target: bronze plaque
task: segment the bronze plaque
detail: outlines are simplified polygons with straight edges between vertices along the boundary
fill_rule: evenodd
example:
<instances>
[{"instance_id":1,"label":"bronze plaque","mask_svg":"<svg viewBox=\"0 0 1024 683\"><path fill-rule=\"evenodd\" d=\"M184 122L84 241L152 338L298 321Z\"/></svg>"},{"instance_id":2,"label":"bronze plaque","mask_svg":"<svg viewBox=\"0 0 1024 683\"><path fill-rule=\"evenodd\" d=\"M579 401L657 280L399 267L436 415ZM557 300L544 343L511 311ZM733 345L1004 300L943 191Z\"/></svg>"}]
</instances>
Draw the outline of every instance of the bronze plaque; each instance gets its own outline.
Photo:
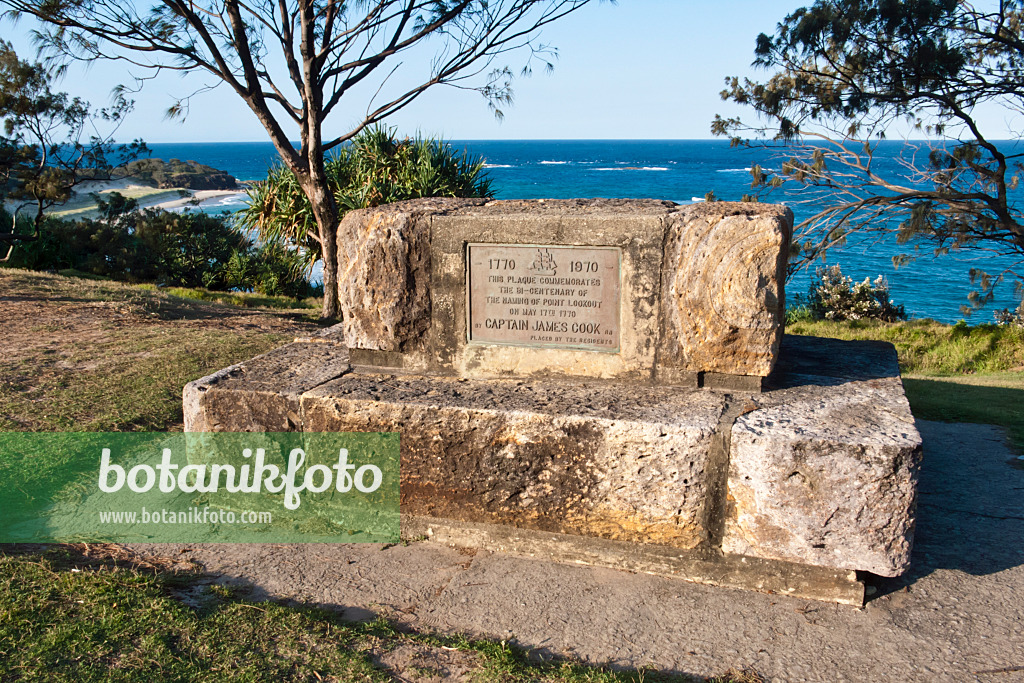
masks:
<instances>
[{"instance_id":1,"label":"bronze plaque","mask_svg":"<svg viewBox=\"0 0 1024 683\"><path fill-rule=\"evenodd\" d=\"M468 338L470 342L537 347L555 347L611 352L619 352L619 313L621 249L617 247L589 247L554 245L468 244Z\"/></svg>"}]
</instances>

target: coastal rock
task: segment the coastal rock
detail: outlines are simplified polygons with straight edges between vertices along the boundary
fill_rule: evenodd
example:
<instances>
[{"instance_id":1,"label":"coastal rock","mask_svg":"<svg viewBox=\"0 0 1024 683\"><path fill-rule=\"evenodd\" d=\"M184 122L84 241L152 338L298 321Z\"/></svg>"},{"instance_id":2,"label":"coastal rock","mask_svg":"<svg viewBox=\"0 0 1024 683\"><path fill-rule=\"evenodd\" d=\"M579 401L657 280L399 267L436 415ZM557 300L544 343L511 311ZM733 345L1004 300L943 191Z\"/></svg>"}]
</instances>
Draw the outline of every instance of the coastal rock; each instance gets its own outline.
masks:
<instances>
[{"instance_id":1,"label":"coastal rock","mask_svg":"<svg viewBox=\"0 0 1024 683\"><path fill-rule=\"evenodd\" d=\"M736 421L731 432L728 499L723 550L727 552L834 568L869 571L884 576L898 576L910 564L921 441L896 371L872 379L850 380L835 377L795 376L787 378L802 385L759 395ZM895 367L895 351L890 347L887 354Z\"/></svg>"},{"instance_id":2,"label":"coastal rock","mask_svg":"<svg viewBox=\"0 0 1024 683\"><path fill-rule=\"evenodd\" d=\"M228 173L194 161L182 161L174 158L169 161L149 158L133 161L117 169L115 173L117 177L130 178L161 189L217 190L238 190L238 181Z\"/></svg>"},{"instance_id":3,"label":"coastal rock","mask_svg":"<svg viewBox=\"0 0 1024 683\"><path fill-rule=\"evenodd\" d=\"M784 282L793 222L793 213L787 207L745 203L712 202L687 207L668 215L662 276L662 334L659 363L694 372L704 372L765 377L772 371L782 334L785 312Z\"/></svg>"}]
</instances>

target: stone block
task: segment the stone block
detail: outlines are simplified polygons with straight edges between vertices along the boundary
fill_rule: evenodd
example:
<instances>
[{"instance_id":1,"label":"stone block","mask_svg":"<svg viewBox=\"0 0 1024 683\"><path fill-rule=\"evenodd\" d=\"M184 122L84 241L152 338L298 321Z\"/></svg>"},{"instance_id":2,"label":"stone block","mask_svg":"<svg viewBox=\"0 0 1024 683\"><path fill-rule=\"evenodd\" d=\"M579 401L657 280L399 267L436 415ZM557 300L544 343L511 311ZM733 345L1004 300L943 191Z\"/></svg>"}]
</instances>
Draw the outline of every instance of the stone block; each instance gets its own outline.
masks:
<instances>
[{"instance_id":1,"label":"stone block","mask_svg":"<svg viewBox=\"0 0 1024 683\"><path fill-rule=\"evenodd\" d=\"M339 264L339 302L344 315L342 325L344 342L350 347L386 351L408 351L422 341L431 321L431 280L430 221L432 216L462 207L482 204L486 200L431 198L404 202L348 212L339 225L337 236Z\"/></svg>"},{"instance_id":2,"label":"stone block","mask_svg":"<svg viewBox=\"0 0 1024 683\"><path fill-rule=\"evenodd\" d=\"M910 563L921 442L899 378L894 348L885 345L810 339L794 339L787 344L792 360L772 380L785 387L752 398L732 427L729 459L728 496L723 551L834 568L868 571L885 576L900 575ZM831 353L834 362L808 366L807 358L821 357ZM817 368L818 375L803 374Z\"/></svg>"},{"instance_id":3,"label":"stone block","mask_svg":"<svg viewBox=\"0 0 1024 683\"><path fill-rule=\"evenodd\" d=\"M680 367L688 371L766 377L773 368L777 355L785 318L784 286L793 219L792 211L782 206L712 202L687 207L668 215L661 286L662 324L659 365Z\"/></svg>"},{"instance_id":4,"label":"stone block","mask_svg":"<svg viewBox=\"0 0 1024 683\"><path fill-rule=\"evenodd\" d=\"M786 336L765 394L740 383L714 391L581 379L476 379L408 374L403 370L351 365L334 327L307 341L297 342L192 383L185 388L186 429L190 431L394 431L401 434L401 511L410 518L445 520L463 530L505 528L518 539L526 533L558 534L535 547L568 548L567 559L612 564L632 555L626 546L593 556L594 541L638 544L641 570L676 573L690 580L779 591L786 586L797 595L856 600L852 570L895 576L906 568L910 553L920 441L901 386L894 349L888 344ZM398 352L373 351L363 360L392 359ZM797 566L822 568L807 574Z\"/></svg>"},{"instance_id":5,"label":"stone block","mask_svg":"<svg viewBox=\"0 0 1024 683\"><path fill-rule=\"evenodd\" d=\"M325 334L326 342L302 341L289 344L189 383L183 388L184 430L190 432L233 431L237 432L290 431L301 429L299 395L349 371L348 349L330 341L330 336Z\"/></svg>"},{"instance_id":6,"label":"stone block","mask_svg":"<svg viewBox=\"0 0 1024 683\"><path fill-rule=\"evenodd\" d=\"M685 207L667 201L614 199L493 201L425 198L347 213L338 230L343 338L350 348L403 354L388 364L412 371L463 377L592 377L632 382L698 386L701 374L764 377L774 364L782 328L783 283L792 222L790 210L770 205L721 202ZM611 248L619 251L619 301L612 302L618 345L613 354L540 343L486 343L470 340L467 244Z\"/></svg>"},{"instance_id":7,"label":"stone block","mask_svg":"<svg viewBox=\"0 0 1024 683\"><path fill-rule=\"evenodd\" d=\"M401 431L401 485L403 513L687 548L707 540L709 446L724 407L724 398L716 393L649 387L640 396L636 390L607 383L557 383L502 380L485 381L351 373L305 393L300 401L306 431Z\"/></svg>"}]
</instances>

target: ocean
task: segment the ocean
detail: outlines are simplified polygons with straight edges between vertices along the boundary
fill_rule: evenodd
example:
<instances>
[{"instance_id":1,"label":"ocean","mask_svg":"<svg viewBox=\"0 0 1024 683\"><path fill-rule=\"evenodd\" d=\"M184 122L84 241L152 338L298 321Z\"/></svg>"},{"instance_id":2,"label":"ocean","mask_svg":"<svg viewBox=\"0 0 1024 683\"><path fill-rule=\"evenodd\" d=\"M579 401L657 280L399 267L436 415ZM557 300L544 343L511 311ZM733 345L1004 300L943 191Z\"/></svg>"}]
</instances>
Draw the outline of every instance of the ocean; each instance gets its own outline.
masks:
<instances>
[{"instance_id":1,"label":"ocean","mask_svg":"<svg viewBox=\"0 0 1024 683\"><path fill-rule=\"evenodd\" d=\"M702 199L709 190L722 200L737 200L750 191L750 167L758 163L769 169L772 164L766 151L732 148L726 140L608 141L569 140L565 141L449 141L452 146L484 159L498 199L527 198L617 197L666 199L683 204ZM894 240L881 243L852 242L829 252L828 263L841 265L843 272L857 281L882 275L889 281L891 299L905 306L909 316L951 323L965 317L960 308L973 288L968 277L971 267L997 273L1012 265L1014 259L982 252L959 252L933 259L929 246L922 245L920 258L897 269L892 266L892 256L912 250L914 245L897 245ZM154 158L192 160L229 172L240 180L259 180L278 157L269 141L245 143L212 143L150 144ZM1011 283L1001 285L993 302L966 319L973 324L992 321L992 309L1017 306ZM899 172L900 143L884 143L876 161L881 172ZM798 222L811 211L793 190L774 193L767 201L785 202L792 207ZM795 274L786 287L789 299L806 292L814 275L813 269ZM207 212L232 211L242 207L240 195L203 207Z\"/></svg>"}]
</instances>

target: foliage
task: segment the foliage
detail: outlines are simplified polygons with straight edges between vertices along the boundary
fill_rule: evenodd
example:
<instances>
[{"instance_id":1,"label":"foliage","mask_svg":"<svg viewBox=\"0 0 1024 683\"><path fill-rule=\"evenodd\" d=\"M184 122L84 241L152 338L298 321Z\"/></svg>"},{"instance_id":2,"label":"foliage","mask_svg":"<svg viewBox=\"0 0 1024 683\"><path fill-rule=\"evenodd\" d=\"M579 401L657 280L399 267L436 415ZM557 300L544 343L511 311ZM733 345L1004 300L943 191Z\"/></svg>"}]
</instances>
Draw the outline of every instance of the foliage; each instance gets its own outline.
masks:
<instances>
[{"instance_id":1,"label":"foliage","mask_svg":"<svg viewBox=\"0 0 1024 683\"><path fill-rule=\"evenodd\" d=\"M873 282L868 278L861 282L855 284L851 277L843 275L839 265L817 269L817 280L810 285L806 307L813 319L835 321L873 319L888 322L907 319L903 305L896 305L889 297L888 284L883 276L879 275Z\"/></svg>"},{"instance_id":2,"label":"foliage","mask_svg":"<svg viewBox=\"0 0 1024 683\"><path fill-rule=\"evenodd\" d=\"M998 325L1012 325L1020 328L1024 328L1024 302L1022 302L1015 311L1007 308L994 311L994 316Z\"/></svg>"},{"instance_id":3,"label":"foliage","mask_svg":"<svg viewBox=\"0 0 1024 683\"><path fill-rule=\"evenodd\" d=\"M373 127L362 132L348 145L342 147L325 164L329 185L339 208L344 211L421 197L493 197L490 180L484 173L483 160L453 150L450 145L433 139L397 139L392 129ZM266 179L249 186L249 206L240 214L243 226L257 230L262 240L301 246L308 268L321 258L321 245L313 211L294 174L287 167L280 165L270 170Z\"/></svg>"},{"instance_id":4,"label":"foliage","mask_svg":"<svg viewBox=\"0 0 1024 683\"><path fill-rule=\"evenodd\" d=\"M228 282L237 288L245 288L266 296L285 296L299 299L322 294L320 289L311 285L304 276L304 260L299 250L274 242L269 242L252 249L235 251L227 263L225 274Z\"/></svg>"},{"instance_id":5,"label":"foliage","mask_svg":"<svg viewBox=\"0 0 1024 683\"><path fill-rule=\"evenodd\" d=\"M937 256L951 249L976 248L1011 255L1024 264L1024 218L1018 186L1022 169L1019 152L1010 144L994 142L983 128L974 112L980 104L1000 105L1019 117L1024 105L1024 4L1019 0L987 3L980 9L959 0L820 0L785 17L774 34L757 37L755 65L773 72L766 82L727 78L723 98L752 107L764 123L750 128L737 119L715 118L713 133L733 136L734 144L751 144L745 135L782 143L773 164L777 171L753 167L754 186L766 191L790 181L802 185L813 214L798 226L798 241L806 263L855 232L880 240L894 233L900 242L927 245ZM900 160L903 170L895 174L881 171L874 157L888 130L899 126L933 136L934 143L905 143ZM993 289L1006 276L1023 275L1018 267L996 273L971 272L980 289L970 297L976 307L990 301ZM898 264L915 256L909 252L895 258Z\"/></svg>"},{"instance_id":6,"label":"foliage","mask_svg":"<svg viewBox=\"0 0 1024 683\"><path fill-rule=\"evenodd\" d=\"M62 271L70 269L78 272L132 282L153 282L162 286L252 291L262 294L303 298L317 294L302 272L300 259L295 252L277 245L256 245L226 217L188 211L179 213L150 209L138 209L136 202L115 192L106 200L96 197L100 218L69 221L46 217L40 239L23 247L12 260L12 265L38 270Z\"/></svg>"},{"instance_id":7,"label":"foliage","mask_svg":"<svg viewBox=\"0 0 1024 683\"><path fill-rule=\"evenodd\" d=\"M337 287L338 255L335 243L339 211L324 167L325 155L441 84L479 92L498 116L502 105L511 104L514 72L496 61L522 49L527 56L521 73L528 74L537 58L550 70L555 49L538 42L541 28L585 6L591 0L386 0L352 3L341 0L281 0L277 3L167 0L127 3L120 0L0 0L14 19L29 15L43 23L36 36L43 47L59 60L122 59L153 74L169 69L204 74L204 91L210 81L225 84L241 98L259 120L309 203L323 257L325 290L323 316L331 319L340 313ZM325 134L328 117L343 108L347 122L337 133ZM189 95L170 106L169 115L182 115L188 111Z\"/></svg>"},{"instance_id":8,"label":"foliage","mask_svg":"<svg viewBox=\"0 0 1024 683\"><path fill-rule=\"evenodd\" d=\"M124 145L116 145L111 137L123 119L132 109L133 103L118 94L109 108L92 110L88 102L53 90L53 81L59 73L41 63L31 63L20 60L9 43L0 40L0 118L3 122L3 134L0 138L0 199L5 194L12 199L35 207L35 221L39 222L47 208L68 201L74 187L87 179L108 178L113 167L125 163L147 150L140 140ZM104 124L113 129L109 134L96 133Z\"/></svg>"}]
</instances>

